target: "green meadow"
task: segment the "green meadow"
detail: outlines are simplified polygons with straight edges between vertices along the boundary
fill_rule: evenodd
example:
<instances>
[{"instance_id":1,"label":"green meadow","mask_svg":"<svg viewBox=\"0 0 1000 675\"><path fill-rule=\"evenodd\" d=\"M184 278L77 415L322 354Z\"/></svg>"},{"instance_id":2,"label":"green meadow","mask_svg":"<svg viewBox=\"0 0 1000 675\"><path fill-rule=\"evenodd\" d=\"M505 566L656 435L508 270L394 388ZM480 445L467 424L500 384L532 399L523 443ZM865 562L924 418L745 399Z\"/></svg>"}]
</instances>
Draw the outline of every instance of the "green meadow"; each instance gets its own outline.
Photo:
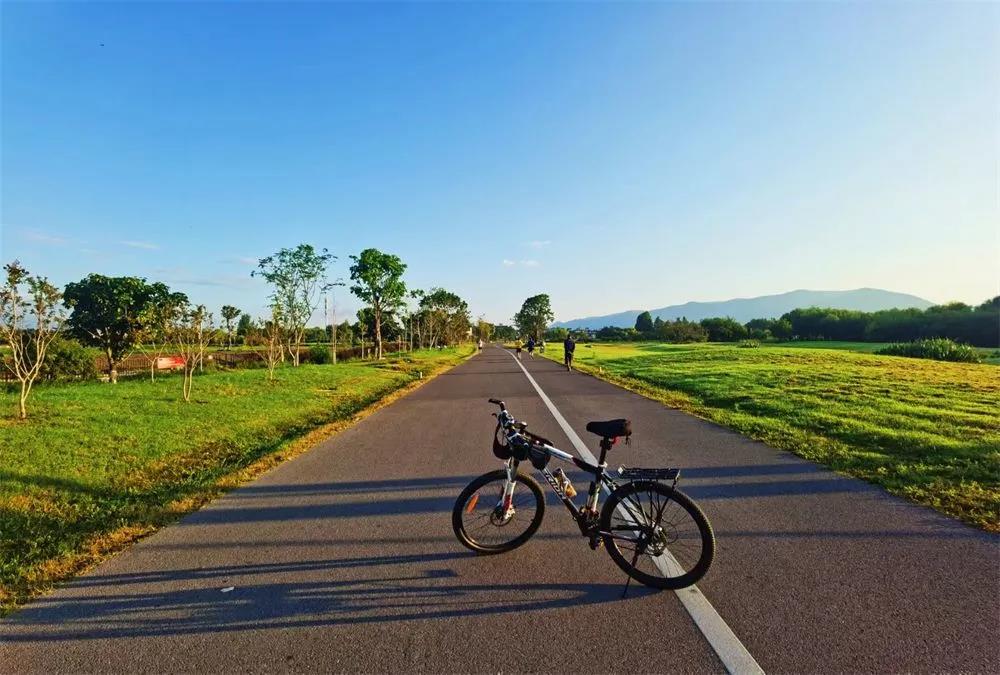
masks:
<instances>
[{"instance_id":1,"label":"green meadow","mask_svg":"<svg viewBox=\"0 0 1000 675\"><path fill-rule=\"evenodd\" d=\"M3 464L0 470L0 613L7 611L45 587L78 571L293 454L355 418L358 413L409 384L453 365L472 352L470 347L418 352L376 362L351 362L335 365L307 365L277 369L275 382L267 382L265 369L218 371L195 377L191 403L182 402L180 376L162 376L153 383L141 377L110 385L97 382L39 386L31 399L28 421L14 418L15 398L10 392L0 395Z\"/></svg>"},{"instance_id":2,"label":"green meadow","mask_svg":"<svg viewBox=\"0 0 1000 675\"><path fill-rule=\"evenodd\" d=\"M817 348L809 345L745 347L717 344L614 343L577 345L575 365L582 370L839 471L882 486L893 493L934 508L989 531L1000 531L1000 368L987 364L965 364L876 355L855 350L845 342L838 348ZM561 343L546 347L545 356L562 362Z\"/></svg>"}]
</instances>

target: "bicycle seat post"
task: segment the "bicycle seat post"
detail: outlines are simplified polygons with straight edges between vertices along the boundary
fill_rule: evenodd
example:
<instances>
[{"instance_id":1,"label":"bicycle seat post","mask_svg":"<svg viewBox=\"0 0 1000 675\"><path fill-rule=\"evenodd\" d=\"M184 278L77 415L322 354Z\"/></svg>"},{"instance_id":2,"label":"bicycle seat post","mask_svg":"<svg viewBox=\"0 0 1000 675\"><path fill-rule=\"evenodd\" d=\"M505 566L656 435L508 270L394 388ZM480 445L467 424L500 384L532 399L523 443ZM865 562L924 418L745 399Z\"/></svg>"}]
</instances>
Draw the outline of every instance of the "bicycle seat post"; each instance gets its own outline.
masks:
<instances>
[{"instance_id":1,"label":"bicycle seat post","mask_svg":"<svg viewBox=\"0 0 1000 675\"><path fill-rule=\"evenodd\" d=\"M609 451L613 444L609 438L605 437L601 440L600 444L601 454L600 452L599 464L605 464L607 452Z\"/></svg>"}]
</instances>

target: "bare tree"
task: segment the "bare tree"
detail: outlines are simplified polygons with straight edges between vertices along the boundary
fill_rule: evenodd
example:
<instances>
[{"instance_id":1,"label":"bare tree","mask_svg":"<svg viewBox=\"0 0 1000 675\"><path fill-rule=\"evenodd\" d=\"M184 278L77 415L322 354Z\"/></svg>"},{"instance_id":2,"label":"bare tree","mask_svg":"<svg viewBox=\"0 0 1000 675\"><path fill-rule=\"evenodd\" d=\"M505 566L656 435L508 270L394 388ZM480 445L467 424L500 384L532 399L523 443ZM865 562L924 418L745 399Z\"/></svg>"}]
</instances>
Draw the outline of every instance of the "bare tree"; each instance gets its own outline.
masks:
<instances>
[{"instance_id":1,"label":"bare tree","mask_svg":"<svg viewBox=\"0 0 1000 675\"><path fill-rule=\"evenodd\" d=\"M262 328L254 330L252 334L247 334L247 344L252 345L254 351L265 363L268 381L273 382L275 370L278 364L282 359L284 352L283 322L279 305L272 305L271 319L261 319L260 324Z\"/></svg>"},{"instance_id":2,"label":"bare tree","mask_svg":"<svg viewBox=\"0 0 1000 675\"><path fill-rule=\"evenodd\" d=\"M155 381L155 376L159 359L166 353L171 344L173 329L188 302L187 296L182 293L165 293L153 299L140 314L140 323L142 327L139 336L138 348L150 360L150 373L151 381Z\"/></svg>"},{"instance_id":3,"label":"bare tree","mask_svg":"<svg viewBox=\"0 0 1000 675\"><path fill-rule=\"evenodd\" d=\"M206 309L204 305L198 305L192 308L188 306L179 312L172 331L172 341L183 362L183 377L182 394L185 402L190 402L194 370L202 364L212 333L212 315Z\"/></svg>"},{"instance_id":4,"label":"bare tree","mask_svg":"<svg viewBox=\"0 0 1000 675\"><path fill-rule=\"evenodd\" d=\"M6 276L4 284L0 289L0 329L11 351L10 360L4 360L4 364L13 374L20 384L19 401L19 417L24 420L27 416L26 404L33 385L41 372L47 349L63 324L65 317L60 306L62 295L45 277L31 275L17 260L5 266ZM35 328L29 329L25 327L25 319L30 316Z\"/></svg>"}]
</instances>

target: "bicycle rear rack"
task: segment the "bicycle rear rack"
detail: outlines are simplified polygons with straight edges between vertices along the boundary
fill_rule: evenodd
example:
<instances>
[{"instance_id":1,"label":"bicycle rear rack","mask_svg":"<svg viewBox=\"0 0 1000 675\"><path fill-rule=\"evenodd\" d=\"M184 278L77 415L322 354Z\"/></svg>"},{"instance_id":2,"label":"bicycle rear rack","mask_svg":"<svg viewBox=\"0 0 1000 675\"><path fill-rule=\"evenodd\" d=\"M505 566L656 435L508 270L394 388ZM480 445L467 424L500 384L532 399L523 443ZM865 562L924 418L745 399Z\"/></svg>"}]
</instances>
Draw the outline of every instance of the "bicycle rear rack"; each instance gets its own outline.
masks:
<instances>
[{"instance_id":1,"label":"bicycle rear rack","mask_svg":"<svg viewBox=\"0 0 1000 675\"><path fill-rule=\"evenodd\" d=\"M675 468L631 468L620 466L618 469L618 475L622 478L633 480L653 480L676 481L680 475L680 470Z\"/></svg>"}]
</instances>

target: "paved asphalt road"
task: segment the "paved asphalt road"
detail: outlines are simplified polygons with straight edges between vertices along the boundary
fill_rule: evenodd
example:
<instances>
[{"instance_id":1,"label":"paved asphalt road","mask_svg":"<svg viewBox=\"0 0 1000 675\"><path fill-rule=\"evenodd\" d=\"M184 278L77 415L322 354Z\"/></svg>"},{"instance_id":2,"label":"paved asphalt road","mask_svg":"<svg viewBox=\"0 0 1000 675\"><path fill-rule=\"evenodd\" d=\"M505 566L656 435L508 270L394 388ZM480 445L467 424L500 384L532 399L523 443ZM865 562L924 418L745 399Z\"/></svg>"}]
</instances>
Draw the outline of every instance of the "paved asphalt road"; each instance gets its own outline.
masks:
<instances>
[{"instance_id":1,"label":"paved asphalt road","mask_svg":"<svg viewBox=\"0 0 1000 675\"><path fill-rule=\"evenodd\" d=\"M568 451L574 447L510 354L493 347L348 430L135 546L0 623L0 671L459 671L722 671L723 665L674 592L653 592L638 585L622 600L623 575L603 551L592 552L562 508L550 508L539 534L523 548L502 556L476 557L461 547L451 533L450 512L455 496L472 477L499 466L489 450L493 423L486 397L503 397L515 415ZM998 540L925 509L582 374L564 372L553 362L525 357L525 366L568 422L589 444L595 439L582 430L589 419L631 417L636 442L612 449L611 464L674 465L684 468L683 489L699 501L715 527L719 547L715 565L698 587L765 671L1000 671L1000 552Z\"/></svg>"}]
</instances>

